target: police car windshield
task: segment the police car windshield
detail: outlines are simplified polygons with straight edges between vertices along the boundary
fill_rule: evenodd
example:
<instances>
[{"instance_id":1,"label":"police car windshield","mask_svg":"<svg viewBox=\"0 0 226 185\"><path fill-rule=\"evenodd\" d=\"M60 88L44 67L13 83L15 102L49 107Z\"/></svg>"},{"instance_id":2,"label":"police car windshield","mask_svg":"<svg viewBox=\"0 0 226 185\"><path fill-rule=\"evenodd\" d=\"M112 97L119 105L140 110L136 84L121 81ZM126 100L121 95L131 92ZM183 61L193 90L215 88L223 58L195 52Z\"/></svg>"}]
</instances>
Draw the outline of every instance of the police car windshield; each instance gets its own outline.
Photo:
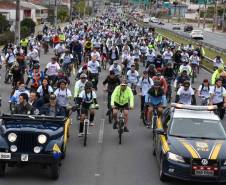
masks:
<instances>
[{"instance_id":1,"label":"police car windshield","mask_svg":"<svg viewBox=\"0 0 226 185\"><path fill-rule=\"evenodd\" d=\"M224 129L220 121L216 120L209 120L193 118L174 118L169 131L169 135L174 136L189 138L211 139L216 139L225 140L226 138L226 134Z\"/></svg>"}]
</instances>

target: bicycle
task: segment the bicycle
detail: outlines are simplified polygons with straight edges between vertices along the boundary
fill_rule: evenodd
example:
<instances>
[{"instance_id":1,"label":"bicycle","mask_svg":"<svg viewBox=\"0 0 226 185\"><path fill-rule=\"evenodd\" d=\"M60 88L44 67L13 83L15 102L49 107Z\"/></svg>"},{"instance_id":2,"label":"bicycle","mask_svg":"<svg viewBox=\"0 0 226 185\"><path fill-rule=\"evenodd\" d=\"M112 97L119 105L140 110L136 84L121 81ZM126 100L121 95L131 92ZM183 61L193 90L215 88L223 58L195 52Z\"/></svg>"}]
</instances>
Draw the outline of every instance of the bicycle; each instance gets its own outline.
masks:
<instances>
[{"instance_id":1,"label":"bicycle","mask_svg":"<svg viewBox=\"0 0 226 185\"><path fill-rule=\"evenodd\" d=\"M107 56L103 55L102 56L101 65L104 70L106 70L107 64Z\"/></svg>"},{"instance_id":2,"label":"bicycle","mask_svg":"<svg viewBox=\"0 0 226 185\"><path fill-rule=\"evenodd\" d=\"M199 96L201 100L199 101L201 101L201 105L204 106L210 105L209 104L209 98L211 97Z\"/></svg>"},{"instance_id":3,"label":"bicycle","mask_svg":"<svg viewBox=\"0 0 226 185\"><path fill-rule=\"evenodd\" d=\"M194 83L194 80L197 76L197 71L198 65L194 63L191 63L192 73L192 83Z\"/></svg>"},{"instance_id":4,"label":"bicycle","mask_svg":"<svg viewBox=\"0 0 226 185\"><path fill-rule=\"evenodd\" d=\"M122 135L124 131L125 122L124 113L124 109L122 108L120 108L119 111L118 126L119 141L119 144L122 144Z\"/></svg>"},{"instance_id":5,"label":"bicycle","mask_svg":"<svg viewBox=\"0 0 226 185\"><path fill-rule=\"evenodd\" d=\"M11 84L13 80L13 76L10 71L11 69L12 64L6 64L5 80L3 81L7 84Z\"/></svg>"},{"instance_id":6,"label":"bicycle","mask_svg":"<svg viewBox=\"0 0 226 185\"><path fill-rule=\"evenodd\" d=\"M86 114L85 117L83 124L83 128L84 138L83 146L86 147L87 143L87 136L89 132L90 120L88 118L89 114ZM97 105L91 106L91 108L93 108L97 110L98 109L99 109L98 103Z\"/></svg>"}]
</instances>

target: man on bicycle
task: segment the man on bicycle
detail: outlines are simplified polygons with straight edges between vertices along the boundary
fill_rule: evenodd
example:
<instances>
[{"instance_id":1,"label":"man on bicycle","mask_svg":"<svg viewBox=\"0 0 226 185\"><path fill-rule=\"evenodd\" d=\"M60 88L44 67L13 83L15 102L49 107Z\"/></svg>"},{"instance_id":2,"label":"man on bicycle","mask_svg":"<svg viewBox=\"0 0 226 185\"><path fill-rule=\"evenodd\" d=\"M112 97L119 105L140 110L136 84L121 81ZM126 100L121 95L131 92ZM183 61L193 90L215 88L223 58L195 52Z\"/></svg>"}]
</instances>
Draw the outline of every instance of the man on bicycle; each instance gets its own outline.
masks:
<instances>
[{"instance_id":1,"label":"man on bicycle","mask_svg":"<svg viewBox=\"0 0 226 185\"><path fill-rule=\"evenodd\" d=\"M120 85L116 87L112 94L111 99L111 105L113 109L113 115L115 122L113 126L113 129L117 129L117 117L118 109L123 109L125 117L125 123L124 132L129 132L128 125L128 110L134 108L134 96L131 88L127 86L127 80L125 79L123 79Z\"/></svg>"},{"instance_id":2,"label":"man on bicycle","mask_svg":"<svg viewBox=\"0 0 226 185\"><path fill-rule=\"evenodd\" d=\"M189 81L184 81L183 86L181 86L177 92L175 102L178 103L179 103L187 105L196 105L196 102L194 90L191 88L190 83Z\"/></svg>"},{"instance_id":3,"label":"man on bicycle","mask_svg":"<svg viewBox=\"0 0 226 185\"><path fill-rule=\"evenodd\" d=\"M199 87L197 93L198 95L201 99L201 105L206 105L208 104L208 100L210 96L210 92L209 94L210 89L210 85L208 79L204 79L203 82Z\"/></svg>"},{"instance_id":4,"label":"man on bicycle","mask_svg":"<svg viewBox=\"0 0 226 185\"><path fill-rule=\"evenodd\" d=\"M83 125L85 118L88 114L90 111L90 118L89 116L90 126L94 126L94 124L95 110L98 106L97 100L97 96L93 88L92 82L86 82L84 90L79 94L79 100L78 104L81 105L81 116L80 121L79 132L78 136L81 137L83 136L83 129L84 125Z\"/></svg>"},{"instance_id":5,"label":"man on bicycle","mask_svg":"<svg viewBox=\"0 0 226 185\"><path fill-rule=\"evenodd\" d=\"M166 102L166 100L164 92L161 86L161 82L159 80L155 80L154 83L154 84L148 91L145 97L145 103L148 107L147 120L147 128L150 128L152 117L152 113L153 115L154 108L157 108L158 114L161 115L163 110L163 106Z\"/></svg>"},{"instance_id":6,"label":"man on bicycle","mask_svg":"<svg viewBox=\"0 0 226 185\"><path fill-rule=\"evenodd\" d=\"M223 119L224 118L226 103L226 91L224 87L222 85L222 79L220 78L218 79L217 79L214 86L211 86L210 91L210 104L213 105L217 105L218 109L218 111L220 119Z\"/></svg>"}]
</instances>

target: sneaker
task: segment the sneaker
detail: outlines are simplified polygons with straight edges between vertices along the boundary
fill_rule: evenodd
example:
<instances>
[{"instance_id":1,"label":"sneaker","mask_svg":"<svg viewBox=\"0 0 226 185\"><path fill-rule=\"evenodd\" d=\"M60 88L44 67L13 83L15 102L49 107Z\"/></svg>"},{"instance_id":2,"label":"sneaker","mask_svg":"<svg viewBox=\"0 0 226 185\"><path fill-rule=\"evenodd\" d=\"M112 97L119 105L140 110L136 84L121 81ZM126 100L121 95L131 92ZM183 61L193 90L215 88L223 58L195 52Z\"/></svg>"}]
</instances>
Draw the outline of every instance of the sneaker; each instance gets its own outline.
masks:
<instances>
[{"instance_id":1,"label":"sneaker","mask_svg":"<svg viewBox=\"0 0 226 185\"><path fill-rule=\"evenodd\" d=\"M92 122L91 121L90 126L95 126L94 122Z\"/></svg>"},{"instance_id":2,"label":"sneaker","mask_svg":"<svg viewBox=\"0 0 226 185\"><path fill-rule=\"evenodd\" d=\"M83 137L84 133L78 133L78 137Z\"/></svg>"},{"instance_id":3,"label":"sneaker","mask_svg":"<svg viewBox=\"0 0 226 185\"><path fill-rule=\"evenodd\" d=\"M124 127L124 132L129 132L129 129L126 127Z\"/></svg>"},{"instance_id":4,"label":"sneaker","mask_svg":"<svg viewBox=\"0 0 226 185\"><path fill-rule=\"evenodd\" d=\"M118 127L117 126L117 122L114 122L113 127L113 129L117 129Z\"/></svg>"},{"instance_id":5,"label":"sneaker","mask_svg":"<svg viewBox=\"0 0 226 185\"><path fill-rule=\"evenodd\" d=\"M107 117L110 113L110 110L108 110L106 114Z\"/></svg>"},{"instance_id":6,"label":"sneaker","mask_svg":"<svg viewBox=\"0 0 226 185\"><path fill-rule=\"evenodd\" d=\"M150 128L151 126L152 125L148 124L147 123L146 128Z\"/></svg>"}]
</instances>

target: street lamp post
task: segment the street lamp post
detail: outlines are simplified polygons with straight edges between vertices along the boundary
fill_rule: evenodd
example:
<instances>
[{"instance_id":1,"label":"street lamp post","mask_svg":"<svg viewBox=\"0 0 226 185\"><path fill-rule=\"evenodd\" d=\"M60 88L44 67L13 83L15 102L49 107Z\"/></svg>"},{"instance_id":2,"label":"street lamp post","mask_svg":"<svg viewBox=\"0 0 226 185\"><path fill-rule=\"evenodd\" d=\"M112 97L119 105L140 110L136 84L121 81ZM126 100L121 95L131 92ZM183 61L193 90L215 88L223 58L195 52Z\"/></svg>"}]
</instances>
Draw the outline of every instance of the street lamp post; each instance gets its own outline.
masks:
<instances>
[{"instance_id":1,"label":"street lamp post","mask_svg":"<svg viewBox=\"0 0 226 185\"><path fill-rule=\"evenodd\" d=\"M16 0L16 15L15 30L15 43L18 44L19 44L20 40L20 0Z\"/></svg>"}]
</instances>

